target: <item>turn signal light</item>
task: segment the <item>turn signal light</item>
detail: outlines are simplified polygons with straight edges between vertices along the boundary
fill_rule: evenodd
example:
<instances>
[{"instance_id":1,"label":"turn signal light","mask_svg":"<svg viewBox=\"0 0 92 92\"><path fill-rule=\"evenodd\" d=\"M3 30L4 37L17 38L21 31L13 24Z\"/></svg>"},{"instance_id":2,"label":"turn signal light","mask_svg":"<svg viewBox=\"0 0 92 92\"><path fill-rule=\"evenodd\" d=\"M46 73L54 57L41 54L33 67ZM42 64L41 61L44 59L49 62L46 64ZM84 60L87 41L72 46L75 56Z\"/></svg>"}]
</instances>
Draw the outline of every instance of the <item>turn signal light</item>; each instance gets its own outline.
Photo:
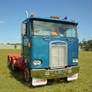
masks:
<instances>
[{"instance_id":1,"label":"turn signal light","mask_svg":"<svg viewBox=\"0 0 92 92\"><path fill-rule=\"evenodd\" d=\"M28 48L31 48L31 44L32 43L28 42Z\"/></svg>"}]
</instances>

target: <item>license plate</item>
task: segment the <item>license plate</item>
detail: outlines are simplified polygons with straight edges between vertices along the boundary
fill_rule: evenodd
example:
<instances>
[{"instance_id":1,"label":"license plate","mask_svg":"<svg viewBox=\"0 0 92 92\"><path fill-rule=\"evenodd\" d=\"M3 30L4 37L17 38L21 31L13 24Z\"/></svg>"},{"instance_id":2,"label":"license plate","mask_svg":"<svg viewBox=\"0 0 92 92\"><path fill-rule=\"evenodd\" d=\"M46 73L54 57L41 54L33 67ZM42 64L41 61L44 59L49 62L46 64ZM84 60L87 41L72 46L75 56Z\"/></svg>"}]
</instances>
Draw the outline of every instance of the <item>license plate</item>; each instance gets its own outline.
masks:
<instances>
[{"instance_id":1,"label":"license plate","mask_svg":"<svg viewBox=\"0 0 92 92\"><path fill-rule=\"evenodd\" d=\"M60 69L56 70L55 69L55 74L61 74L62 70L58 70Z\"/></svg>"},{"instance_id":2,"label":"license plate","mask_svg":"<svg viewBox=\"0 0 92 92\"><path fill-rule=\"evenodd\" d=\"M36 78L32 78L32 84L33 86L46 85L47 84L47 80Z\"/></svg>"}]
</instances>

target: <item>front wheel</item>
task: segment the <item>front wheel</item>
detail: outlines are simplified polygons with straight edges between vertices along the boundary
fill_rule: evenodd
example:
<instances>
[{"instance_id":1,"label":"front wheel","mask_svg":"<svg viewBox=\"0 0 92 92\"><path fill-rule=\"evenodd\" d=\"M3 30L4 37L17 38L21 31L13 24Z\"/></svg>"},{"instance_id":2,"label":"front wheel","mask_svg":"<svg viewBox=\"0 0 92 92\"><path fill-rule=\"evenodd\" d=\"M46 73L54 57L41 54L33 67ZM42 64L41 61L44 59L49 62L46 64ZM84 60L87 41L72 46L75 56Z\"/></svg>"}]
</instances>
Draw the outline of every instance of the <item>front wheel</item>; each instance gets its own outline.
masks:
<instances>
[{"instance_id":1,"label":"front wheel","mask_svg":"<svg viewBox=\"0 0 92 92\"><path fill-rule=\"evenodd\" d=\"M24 72L25 81L28 82L30 81L30 72L29 68L25 67Z\"/></svg>"},{"instance_id":2,"label":"front wheel","mask_svg":"<svg viewBox=\"0 0 92 92\"><path fill-rule=\"evenodd\" d=\"M24 73L24 77L26 82L30 82L31 77L30 74L30 66L26 58L25 60L24 63L25 61Z\"/></svg>"}]
</instances>

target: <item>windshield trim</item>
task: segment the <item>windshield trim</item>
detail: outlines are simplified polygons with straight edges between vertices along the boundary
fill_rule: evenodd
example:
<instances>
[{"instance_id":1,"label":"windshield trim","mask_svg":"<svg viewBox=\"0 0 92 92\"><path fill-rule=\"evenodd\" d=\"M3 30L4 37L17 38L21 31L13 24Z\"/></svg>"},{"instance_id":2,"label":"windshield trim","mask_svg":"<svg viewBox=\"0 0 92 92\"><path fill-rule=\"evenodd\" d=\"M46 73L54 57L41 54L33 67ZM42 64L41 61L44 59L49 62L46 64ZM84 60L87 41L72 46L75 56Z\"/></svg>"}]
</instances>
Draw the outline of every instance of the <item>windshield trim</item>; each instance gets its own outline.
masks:
<instances>
[{"instance_id":1,"label":"windshield trim","mask_svg":"<svg viewBox=\"0 0 92 92\"><path fill-rule=\"evenodd\" d=\"M38 20L38 19L32 19L30 24L31 24L31 27L30 30L32 31L30 32L32 36L42 36L43 37L45 36L46 37L46 36L49 37L49 36L52 36L53 37L52 35L34 35L34 33L31 32L34 30L34 25L33 25L33 21L37 20L37 21L43 21L43 22L52 22L52 23L58 23L61 24L62 23L62 24L69 24L74 26L73 24L70 23L66 23L64 22L64 23L61 22L57 22L57 21L49 21L48 20L46 21L46 20ZM76 29L75 32L76 32L76 36L75 37L65 37L65 36L63 38L78 38L77 25L75 25L76 27L75 28ZM57 35L60 36L60 35ZM55 37L55 36L54 37Z\"/></svg>"},{"instance_id":2,"label":"windshield trim","mask_svg":"<svg viewBox=\"0 0 92 92\"><path fill-rule=\"evenodd\" d=\"M58 23L69 24L76 25L77 27L78 23L74 22L73 22L62 20L53 19L49 19L37 18L31 18L30 21L36 20L40 21L51 22Z\"/></svg>"}]
</instances>

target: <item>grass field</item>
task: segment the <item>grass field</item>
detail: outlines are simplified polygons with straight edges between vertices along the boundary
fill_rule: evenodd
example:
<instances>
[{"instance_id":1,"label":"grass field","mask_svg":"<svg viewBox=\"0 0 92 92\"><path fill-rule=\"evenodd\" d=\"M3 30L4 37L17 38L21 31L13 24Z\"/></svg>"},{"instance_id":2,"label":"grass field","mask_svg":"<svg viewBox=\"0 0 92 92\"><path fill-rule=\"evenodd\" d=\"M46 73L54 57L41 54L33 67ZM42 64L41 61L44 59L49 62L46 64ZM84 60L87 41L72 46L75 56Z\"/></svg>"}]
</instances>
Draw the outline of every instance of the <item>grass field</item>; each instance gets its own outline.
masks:
<instances>
[{"instance_id":1,"label":"grass field","mask_svg":"<svg viewBox=\"0 0 92 92\"><path fill-rule=\"evenodd\" d=\"M74 81L68 83L63 81L58 83L59 82L53 82L52 84L40 87L32 88L31 88L26 84L25 83L23 79L23 72L20 72L16 73L15 71L15 73L10 70L7 66L7 55L10 54L20 54L20 51L18 50L0 50L0 92L92 92L92 52L85 52L83 51L79 52L79 61L80 69L79 76L78 80Z\"/></svg>"}]
</instances>

